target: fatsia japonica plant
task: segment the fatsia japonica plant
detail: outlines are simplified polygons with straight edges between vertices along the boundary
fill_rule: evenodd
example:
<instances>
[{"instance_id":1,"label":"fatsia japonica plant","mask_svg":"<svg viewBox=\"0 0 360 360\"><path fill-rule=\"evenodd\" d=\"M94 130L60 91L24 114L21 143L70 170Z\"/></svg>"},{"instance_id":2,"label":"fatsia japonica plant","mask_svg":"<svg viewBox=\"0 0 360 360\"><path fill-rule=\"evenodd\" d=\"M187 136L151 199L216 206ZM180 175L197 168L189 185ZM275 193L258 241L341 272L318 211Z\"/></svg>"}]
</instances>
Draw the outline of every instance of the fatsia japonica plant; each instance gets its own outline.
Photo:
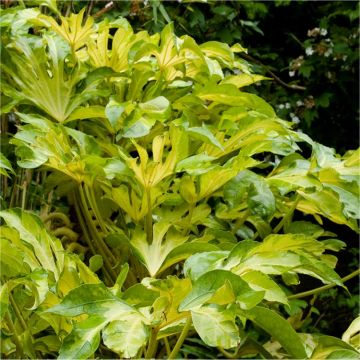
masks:
<instances>
[{"instance_id":1,"label":"fatsia japonica plant","mask_svg":"<svg viewBox=\"0 0 360 360\"><path fill-rule=\"evenodd\" d=\"M353 324L343 341L326 335L297 332L289 316L302 294L296 293L296 286L309 275L329 286L346 286L334 270L337 258L332 254L346 245L323 226L325 219L357 231L359 215L359 150L351 151L340 157L331 149L314 142L306 135L292 130L291 123L278 118L272 107L259 97L245 91L246 86L267 78L251 73L248 64L236 55L247 50L238 44L231 46L217 42L198 44L189 36L176 37L170 23L160 34L134 33L126 19L95 21L83 13L52 17L41 13L38 8L13 7L1 12L2 118L17 126L8 139L10 151L1 155L2 182L21 189L18 195L8 197L4 187L1 240L1 353L8 358L46 358L51 357L85 359L90 357L167 358L186 357L186 340L191 339L221 357L290 358L358 358L359 354L350 341L358 322ZM26 197L30 190L46 193L47 202L36 206ZM19 170L25 174L21 184L15 175ZM41 2L55 11L54 2Z\"/></svg>"}]
</instances>

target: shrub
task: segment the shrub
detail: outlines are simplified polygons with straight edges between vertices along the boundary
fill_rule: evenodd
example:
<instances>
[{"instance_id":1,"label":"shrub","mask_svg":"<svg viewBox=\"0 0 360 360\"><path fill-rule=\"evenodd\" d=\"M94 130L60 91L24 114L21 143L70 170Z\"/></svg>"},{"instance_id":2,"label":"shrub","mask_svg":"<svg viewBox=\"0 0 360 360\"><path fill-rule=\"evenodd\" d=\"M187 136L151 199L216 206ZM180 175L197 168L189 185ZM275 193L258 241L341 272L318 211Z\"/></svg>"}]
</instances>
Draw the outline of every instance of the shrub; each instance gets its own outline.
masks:
<instances>
[{"instance_id":1,"label":"shrub","mask_svg":"<svg viewBox=\"0 0 360 360\"><path fill-rule=\"evenodd\" d=\"M292 130L292 124L279 118L271 106L258 96L244 91L244 87L266 78L251 73L246 63L236 55L245 50L238 44L231 47L223 43L209 42L199 45L189 36L176 37L170 24L160 34L150 35L144 31L135 33L125 19L96 22L90 17L83 19L84 11L61 18L60 24L35 8L21 9L11 8L3 12L2 53L3 114L16 119L19 128L9 141L15 152L18 167L25 173L21 189L13 199L3 196L9 208L0 213L6 224L2 230L2 315L4 344L1 351L7 356L77 358L117 356L126 357L177 357L186 339L197 333L202 343L227 356L277 356L280 352L291 358L335 356L357 357L357 351L346 342L323 335L297 333L285 317L284 308L290 313L303 294L291 294L304 275L312 276L326 284L344 286L334 269L337 257L327 252L340 250L346 244L321 227L323 217L357 231L359 151L350 151L341 158L331 149L312 141L308 136ZM34 206L40 217L28 211L27 184L53 198L46 206ZM9 177L15 167L2 154L2 174ZM302 221L293 221L294 214L304 214Z\"/></svg>"}]
</instances>

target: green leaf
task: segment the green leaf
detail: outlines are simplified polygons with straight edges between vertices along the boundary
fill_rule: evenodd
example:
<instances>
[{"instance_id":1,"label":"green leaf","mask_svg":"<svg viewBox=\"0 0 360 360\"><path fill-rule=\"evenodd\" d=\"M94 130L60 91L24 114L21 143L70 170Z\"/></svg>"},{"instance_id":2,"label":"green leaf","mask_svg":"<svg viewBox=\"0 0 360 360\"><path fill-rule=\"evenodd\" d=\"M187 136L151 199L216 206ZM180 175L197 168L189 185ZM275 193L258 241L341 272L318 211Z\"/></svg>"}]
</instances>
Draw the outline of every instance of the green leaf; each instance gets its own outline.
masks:
<instances>
[{"instance_id":1,"label":"green leaf","mask_svg":"<svg viewBox=\"0 0 360 360\"><path fill-rule=\"evenodd\" d=\"M353 345L356 346L356 344L354 340L356 339L356 335L360 332L360 316L359 316L353 320L347 329L343 334L342 336L342 340L345 342ZM359 349L360 348L359 344L357 344L357 348Z\"/></svg>"},{"instance_id":2,"label":"green leaf","mask_svg":"<svg viewBox=\"0 0 360 360\"><path fill-rule=\"evenodd\" d=\"M119 103L116 101L112 99L111 98L109 102L106 106L105 111L106 116L114 130L117 130L118 126L118 122L121 116L124 112L126 107L124 103Z\"/></svg>"},{"instance_id":3,"label":"green leaf","mask_svg":"<svg viewBox=\"0 0 360 360\"><path fill-rule=\"evenodd\" d=\"M159 272L160 272L168 268L172 265L184 260L188 259L191 255L208 251L215 251L219 248L214 245L207 243L193 242L191 243L186 243L177 247L169 253L164 262Z\"/></svg>"},{"instance_id":4,"label":"green leaf","mask_svg":"<svg viewBox=\"0 0 360 360\"><path fill-rule=\"evenodd\" d=\"M97 254L95 255L93 255L89 260L89 267L91 271L96 272L102 268L103 264L103 259L101 255Z\"/></svg>"},{"instance_id":5,"label":"green leaf","mask_svg":"<svg viewBox=\"0 0 360 360\"><path fill-rule=\"evenodd\" d=\"M170 103L166 97L162 96L158 96L160 97L155 98L144 103L139 103L139 107L147 117L152 118L153 118L159 121L163 121L167 119L169 116L171 112Z\"/></svg>"},{"instance_id":6,"label":"green leaf","mask_svg":"<svg viewBox=\"0 0 360 360\"><path fill-rule=\"evenodd\" d=\"M307 356L304 346L299 336L287 321L275 312L264 307L257 306L253 308L245 311L240 311L240 314L247 318L266 331L283 346L291 358L298 359L305 359Z\"/></svg>"},{"instance_id":7,"label":"green leaf","mask_svg":"<svg viewBox=\"0 0 360 360\"><path fill-rule=\"evenodd\" d=\"M101 283L97 284L84 284L70 291L64 298L61 303L45 311L45 313L53 313L65 316L77 316L83 314L87 314L88 318L76 324L74 328L71 332L65 339L60 350L59 357L63 359L68 358L74 358L85 359L91 356L96 350L99 345L100 339L100 331L105 331L105 337L111 346L114 346L115 337L114 328L116 329L117 323L110 327L107 331L103 330L108 324L112 324L115 321L124 321L128 323L139 323L146 320L143 315L134 308L117 297ZM130 344L123 344L125 347L115 347L119 352L124 351L129 351ZM121 338L121 334L117 335ZM132 352L135 346L133 346Z\"/></svg>"},{"instance_id":8,"label":"green leaf","mask_svg":"<svg viewBox=\"0 0 360 360\"><path fill-rule=\"evenodd\" d=\"M160 327L162 328L179 321L184 318L184 313L180 312L179 306L182 301L191 290L191 281L187 278L180 279L176 276L167 276L166 279L154 279L146 278L141 282L148 288L161 294L155 301L153 305L152 322L156 324L161 323Z\"/></svg>"},{"instance_id":9,"label":"green leaf","mask_svg":"<svg viewBox=\"0 0 360 360\"><path fill-rule=\"evenodd\" d=\"M210 41L200 45L200 48L203 53L207 56L219 60L226 65L231 64L233 63L234 57L233 53L228 45L224 43L214 41Z\"/></svg>"},{"instance_id":10,"label":"green leaf","mask_svg":"<svg viewBox=\"0 0 360 360\"><path fill-rule=\"evenodd\" d=\"M77 92L77 84L82 80L82 70L76 67L71 73L71 77L65 70L65 57L70 53L70 48L64 40L54 35L45 34L39 43L34 43L31 37L18 37L12 47L21 50L19 52L9 48L8 56L11 60L11 64L3 67L4 72L10 76L16 89L21 95L24 102L32 104L49 115L55 120L59 122L64 122L71 113L80 105L98 93L96 86L99 81L88 85L79 92Z\"/></svg>"},{"instance_id":11,"label":"green leaf","mask_svg":"<svg viewBox=\"0 0 360 360\"><path fill-rule=\"evenodd\" d=\"M8 171L13 174L15 174L15 173L12 167L10 162L5 156L5 155L0 152L0 174L5 176L9 177L8 172Z\"/></svg>"},{"instance_id":12,"label":"green leaf","mask_svg":"<svg viewBox=\"0 0 360 360\"><path fill-rule=\"evenodd\" d=\"M221 270L215 270L205 273L196 280L190 293L182 302L179 308L180 311L192 310L198 308L210 300L217 291L227 283L228 283L233 294L233 298L229 297L229 301L230 303L236 300L242 308L250 308L254 306L262 300L264 293L255 291L250 288L247 283L238 276L229 271Z\"/></svg>"},{"instance_id":13,"label":"green leaf","mask_svg":"<svg viewBox=\"0 0 360 360\"><path fill-rule=\"evenodd\" d=\"M264 298L269 301L278 302L285 304L288 304L287 298L284 292L277 283L268 276L259 271L249 271L240 277L247 282L251 288L257 291L265 291Z\"/></svg>"},{"instance_id":14,"label":"green leaf","mask_svg":"<svg viewBox=\"0 0 360 360\"><path fill-rule=\"evenodd\" d=\"M232 84L239 88L251 85L252 84L262 80L271 80L271 78L265 77L261 75L255 75L243 73L242 74L231 76L226 77L221 83L224 84Z\"/></svg>"},{"instance_id":15,"label":"green leaf","mask_svg":"<svg viewBox=\"0 0 360 360\"><path fill-rule=\"evenodd\" d=\"M24 260L25 254L18 248L7 239L4 237L3 232L4 228L2 226L1 230L0 249L1 256L0 261L0 273L5 275L10 278L14 277L28 273L28 266Z\"/></svg>"},{"instance_id":16,"label":"green leaf","mask_svg":"<svg viewBox=\"0 0 360 360\"><path fill-rule=\"evenodd\" d=\"M77 324L69 335L65 337L60 349L58 359L86 359L94 354L98 347L100 343L100 332L106 323L105 319L102 316L98 315L96 316L92 316L85 320Z\"/></svg>"},{"instance_id":17,"label":"green leaf","mask_svg":"<svg viewBox=\"0 0 360 360\"><path fill-rule=\"evenodd\" d=\"M106 110L103 106L93 105L94 106L90 106L84 107L80 106L75 109L64 122L69 122L75 120L89 119L96 118L106 118L106 114L105 116Z\"/></svg>"},{"instance_id":18,"label":"green leaf","mask_svg":"<svg viewBox=\"0 0 360 360\"><path fill-rule=\"evenodd\" d=\"M213 145L222 150L223 150L223 148L219 141L218 141L210 130L207 126L203 124L202 127L196 127L186 128L186 132L192 137L194 138Z\"/></svg>"},{"instance_id":19,"label":"green leaf","mask_svg":"<svg viewBox=\"0 0 360 360\"><path fill-rule=\"evenodd\" d=\"M208 156L205 152L200 154L194 155L184 159L178 162L176 166L176 172L186 171L188 174L193 175L200 175L207 172L215 167L216 166L211 163L215 158L215 157Z\"/></svg>"},{"instance_id":20,"label":"green leaf","mask_svg":"<svg viewBox=\"0 0 360 360\"><path fill-rule=\"evenodd\" d=\"M310 173L310 162L304 159L298 154L291 154L283 159L270 175L266 179L269 185L277 188L282 196L289 192L293 191L297 189L321 189L322 186L320 182L315 176Z\"/></svg>"},{"instance_id":21,"label":"green leaf","mask_svg":"<svg viewBox=\"0 0 360 360\"><path fill-rule=\"evenodd\" d=\"M101 284L84 284L70 291L64 298L61 303L45 311L65 316L77 316L82 314L101 315L105 317L110 316L112 312L125 313L130 313L135 310L129 305L115 296L106 288L104 284L100 283Z\"/></svg>"},{"instance_id":22,"label":"green leaf","mask_svg":"<svg viewBox=\"0 0 360 360\"><path fill-rule=\"evenodd\" d=\"M141 347L145 345L149 336L149 330L147 326L146 327L140 318L130 318L125 320L116 320L111 323L103 330L102 335L104 343L108 348L126 358L130 358L135 357Z\"/></svg>"},{"instance_id":23,"label":"green leaf","mask_svg":"<svg viewBox=\"0 0 360 360\"><path fill-rule=\"evenodd\" d=\"M137 307L144 307L153 305L154 302L159 296L160 295L158 291L155 291L146 287L142 284L137 283L124 291L122 298L124 300L128 303Z\"/></svg>"},{"instance_id":24,"label":"green leaf","mask_svg":"<svg viewBox=\"0 0 360 360\"><path fill-rule=\"evenodd\" d=\"M323 335L313 335L314 341L315 339L316 346L311 355L311 359L320 359L318 358L327 359L340 359L344 358L348 359L354 359L359 358L359 352L353 347L347 343L337 338L332 336Z\"/></svg>"},{"instance_id":25,"label":"green leaf","mask_svg":"<svg viewBox=\"0 0 360 360\"><path fill-rule=\"evenodd\" d=\"M58 280L62 268L64 255L62 246L59 240L52 238L45 229L41 221L36 215L17 209L11 209L11 210L0 211L0 216L4 219L9 226L14 228L20 233L20 238L33 248L34 253L39 263L38 267L42 267L47 270L51 271Z\"/></svg>"},{"instance_id":26,"label":"green leaf","mask_svg":"<svg viewBox=\"0 0 360 360\"><path fill-rule=\"evenodd\" d=\"M190 278L193 282L197 280L200 276L209 271L222 268L223 262L225 260L229 253L228 251L212 251L208 252L203 252L195 254L186 259L183 270L185 275Z\"/></svg>"},{"instance_id":27,"label":"green leaf","mask_svg":"<svg viewBox=\"0 0 360 360\"><path fill-rule=\"evenodd\" d=\"M302 191L298 191L302 198L297 205L297 209L307 214L318 214L323 216L338 224L342 224L346 225L355 231L358 231L358 225L354 219L350 219L345 216L343 212L343 206L341 202L337 193L330 189L323 189L325 190L313 193L307 193Z\"/></svg>"},{"instance_id":28,"label":"green leaf","mask_svg":"<svg viewBox=\"0 0 360 360\"><path fill-rule=\"evenodd\" d=\"M175 249L186 242L188 237L184 236L173 228L170 228L171 224L157 223L153 227L153 243L148 244L145 233L138 230L136 230L131 238L131 244L136 252L138 253L141 259L148 270L150 275L154 276L159 272L160 268L165 269L163 265L168 255ZM167 263L171 265L171 262Z\"/></svg>"},{"instance_id":29,"label":"green leaf","mask_svg":"<svg viewBox=\"0 0 360 360\"><path fill-rule=\"evenodd\" d=\"M240 205L246 192L248 197L247 201L251 214L259 216L264 219L267 219L275 213L275 199L273 194L269 187L262 177L248 170L244 170L239 173L224 186L224 199L233 207Z\"/></svg>"},{"instance_id":30,"label":"green leaf","mask_svg":"<svg viewBox=\"0 0 360 360\"><path fill-rule=\"evenodd\" d=\"M215 347L218 346L226 349L236 347L240 341L239 332L235 323L235 312L229 309L226 309L218 305L207 305L191 311L192 318L195 329L201 338L207 345Z\"/></svg>"}]
</instances>

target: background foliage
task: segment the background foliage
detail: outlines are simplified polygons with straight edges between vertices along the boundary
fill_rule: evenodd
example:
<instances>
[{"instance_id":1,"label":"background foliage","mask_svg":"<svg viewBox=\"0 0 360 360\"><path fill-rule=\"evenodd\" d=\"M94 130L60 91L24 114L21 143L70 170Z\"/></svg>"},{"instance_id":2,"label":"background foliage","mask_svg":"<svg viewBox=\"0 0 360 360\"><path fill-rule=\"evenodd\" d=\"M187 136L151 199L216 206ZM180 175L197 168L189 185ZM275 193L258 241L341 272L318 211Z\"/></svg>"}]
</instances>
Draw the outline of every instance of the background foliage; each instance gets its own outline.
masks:
<instances>
[{"instance_id":1,"label":"background foliage","mask_svg":"<svg viewBox=\"0 0 360 360\"><path fill-rule=\"evenodd\" d=\"M151 1L142 1L114 2L107 16L111 17L124 16L130 19L135 29L145 29L151 32L158 32L170 21L174 21L176 34L189 34L200 42L217 40L232 44L238 41L248 48L249 57L245 56L253 66L256 72L269 75L268 70L279 76L287 85L298 85L304 89L292 89L274 81L262 84L252 90L260 93L264 98L277 108L279 115L298 124L299 128L321 143L335 148L341 152L358 146L359 54L358 47L359 31L358 26L359 6L356 1L258 1ZM83 1L73 1L73 7L78 10L87 4ZM100 10L106 2L94 2L95 10Z\"/></svg>"}]
</instances>

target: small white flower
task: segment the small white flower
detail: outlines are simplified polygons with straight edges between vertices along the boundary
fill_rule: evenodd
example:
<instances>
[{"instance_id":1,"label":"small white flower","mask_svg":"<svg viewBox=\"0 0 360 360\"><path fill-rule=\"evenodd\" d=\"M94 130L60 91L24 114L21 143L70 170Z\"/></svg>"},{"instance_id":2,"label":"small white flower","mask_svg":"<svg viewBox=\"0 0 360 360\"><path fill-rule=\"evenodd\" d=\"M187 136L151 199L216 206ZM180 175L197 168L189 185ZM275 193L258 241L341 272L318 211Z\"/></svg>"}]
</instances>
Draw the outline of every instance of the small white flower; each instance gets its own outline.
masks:
<instances>
[{"instance_id":1,"label":"small white flower","mask_svg":"<svg viewBox=\"0 0 360 360\"><path fill-rule=\"evenodd\" d=\"M303 105L304 104L303 101L299 100L296 102L297 107L298 106L299 107Z\"/></svg>"},{"instance_id":2,"label":"small white flower","mask_svg":"<svg viewBox=\"0 0 360 360\"><path fill-rule=\"evenodd\" d=\"M290 103L287 102L285 105L286 110L287 109L290 109L291 106Z\"/></svg>"},{"instance_id":3,"label":"small white flower","mask_svg":"<svg viewBox=\"0 0 360 360\"><path fill-rule=\"evenodd\" d=\"M305 51L306 55L311 56L314 52L314 51L312 47L309 47L305 49Z\"/></svg>"},{"instance_id":4,"label":"small white flower","mask_svg":"<svg viewBox=\"0 0 360 360\"><path fill-rule=\"evenodd\" d=\"M329 57L333 52L332 48L328 48L324 54L325 57Z\"/></svg>"},{"instance_id":5,"label":"small white flower","mask_svg":"<svg viewBox=\"0 0 360 360\"><path fill-rule=\"evenodd\" d=\"M291 112L290 115L291 118L295 117L295 114Z\"/></svg>"},{"instance_id":6,"label":"small white flower","mask_svg":"<svg viewBox=\"0 0 360 360\"><path fill-rule=\"evenodd\" d=\"M342 58L343 61L346 61L348 57L347 55L344 55Z\"/></svg>"},{"instance_id":7,"label":"small white flower","mask_svg":"<svg viewBox=\"0 0 360 360\"><path fill-rule=\"evenodd\" d=\"M322 36L326 36L328 32L327 29L321 28L320 31L320 35Z\"/></svg>"},{"instance_id":8,"label":"small white flower","mask_svg":"<svg viewBox=\"0 0 360 360\"><path fill-rule=\"evenodd\" d=\"M289 71L289 76L291 77L295 76L295 71Z\"/></svg>"},{"instance_id":9,"label":"small white flower","mask_svg":"<svg viewBox=\"0 0 360 360\"><path fill-rule=\"evenodd\" d=\"M292 118L292 122L295 124L299 124L300 122L300 121L299 117L295 116L293 117Z\"/></svg>"},{"instance_id":10,"label":"small white flower","mask_svg":"<svg viewBox=\"0 0 360 360\"><path fill-rule=\"evenodd\" d=\"M284 104L280 104L278 107L280 108L278 109L284 109L285 108Z\"/></svg>"}]
</instances>

